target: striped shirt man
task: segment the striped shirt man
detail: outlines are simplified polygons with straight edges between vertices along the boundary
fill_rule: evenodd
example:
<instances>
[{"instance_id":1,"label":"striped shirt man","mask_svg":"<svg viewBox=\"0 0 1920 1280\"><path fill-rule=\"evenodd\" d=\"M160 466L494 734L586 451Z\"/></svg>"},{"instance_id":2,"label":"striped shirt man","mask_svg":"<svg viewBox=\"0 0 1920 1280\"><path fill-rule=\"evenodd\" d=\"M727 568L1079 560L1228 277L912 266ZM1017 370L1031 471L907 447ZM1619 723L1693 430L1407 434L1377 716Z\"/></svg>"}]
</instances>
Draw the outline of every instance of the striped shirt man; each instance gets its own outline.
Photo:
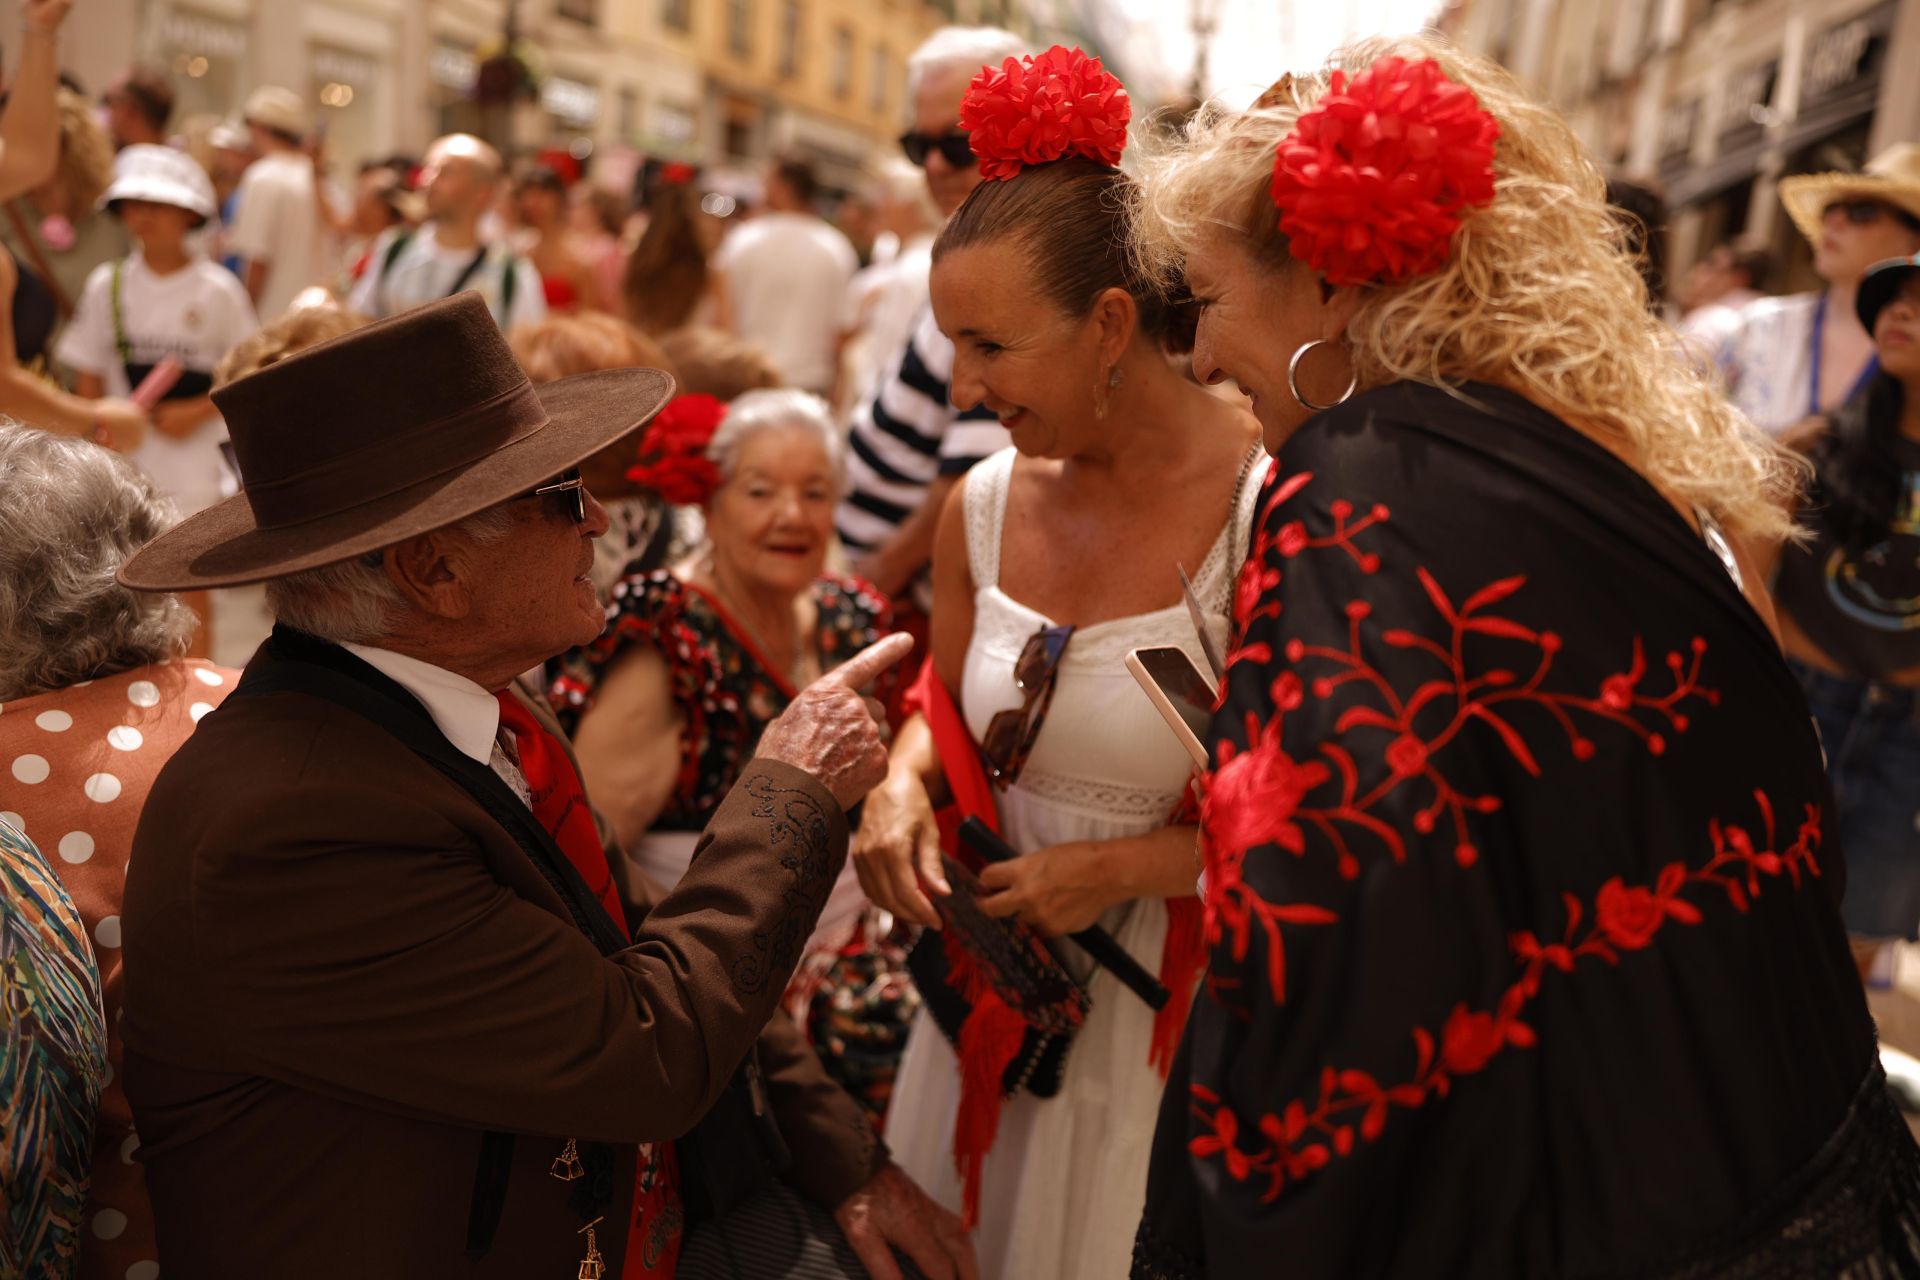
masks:
<instances>
[{"instance_id":1,"label":"striped shirt man","mask_svg":"<svg viewBox=\"0 0 1920 1280\"><path fill-rule=\"evenodd\" d=\"M994 414L981 405L958 413L948 399L954 347L939 330L929 306L921 311L893 374L883 382L874 398L856 409L851 429L847 492L835 520L840 538L855 563L890 546L928 500L930 490L944 495L951 482L978 462L1009 445L1011 439ZM925 611L931 598L920 572L931 546L931 527L939 512L931 511L919 522L922 532L909 565L902 566L915 581L915 602ZM881 581L883 590L896 585Z\"/></svg>"}]
</instances>

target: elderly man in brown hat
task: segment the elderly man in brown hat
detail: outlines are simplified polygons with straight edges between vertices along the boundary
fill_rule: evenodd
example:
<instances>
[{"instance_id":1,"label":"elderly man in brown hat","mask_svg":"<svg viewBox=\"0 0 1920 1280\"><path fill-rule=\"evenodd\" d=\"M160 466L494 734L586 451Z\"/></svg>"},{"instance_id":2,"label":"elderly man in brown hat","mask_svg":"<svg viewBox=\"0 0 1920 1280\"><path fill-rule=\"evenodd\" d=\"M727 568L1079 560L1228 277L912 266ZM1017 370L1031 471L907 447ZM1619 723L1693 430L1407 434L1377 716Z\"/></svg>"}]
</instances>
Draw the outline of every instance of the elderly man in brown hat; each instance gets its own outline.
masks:
<instances>
[{"instance_id":1,"label":"elderly man in brown hat","mask_svg":"<svg viewBox=\"0 0 1920 1280\"><path fill-rule=\"evenodd\" d=\"M972 1274L960 1228L892 1167L852 1100L833 1087L776 1006L846 853L848 808L885 772L885 752L859 685L902 655L905 639L880 643L812 686L770 727L679 886L656 905L623 903L566 747L509 688L516 674L599 633L603 618L587 573L607 515L582 485L577 464L651 418L672 391L668 375L645 368L592 373L534 388L514 362L482 299L468 292L307 350L214 393L232 435L245 492L186 521L127 560L120 579L138 590L188 589L266 580L278 624L229 697L169 762L151 791L134 844L124 914L126 1074L167 1272L204 1280L672 1275L683 1220L717 1219L761 1194L769 1170L831 1210L874 1275L897 1274L889 1242L934 1276Z\"/></svg>"}]
</instances>

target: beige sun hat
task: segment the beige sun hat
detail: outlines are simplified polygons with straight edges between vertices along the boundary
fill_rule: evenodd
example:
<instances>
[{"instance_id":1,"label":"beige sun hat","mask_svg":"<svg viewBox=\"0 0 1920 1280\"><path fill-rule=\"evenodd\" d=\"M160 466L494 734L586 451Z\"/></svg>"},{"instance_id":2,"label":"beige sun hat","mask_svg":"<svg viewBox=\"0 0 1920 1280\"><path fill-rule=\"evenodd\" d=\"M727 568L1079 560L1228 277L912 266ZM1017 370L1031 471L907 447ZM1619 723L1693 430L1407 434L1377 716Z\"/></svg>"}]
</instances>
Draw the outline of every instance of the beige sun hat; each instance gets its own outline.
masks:
<instances>
[{"instance_id":1,"label":"beige sun hat","mask_svg":"<svg viewBox=\"0 0 1920 1280\"><path fill-rule=\"evenodd\" d=\"M1872 199L1900 209L1920 219L1920 145L1905 143L1893 146L1872 159L1860 174L1833 172L1792 176L1780 181L1779 190L1781 202L1804 236L1818 244L1823 211L1838 201L1853 199Z\"/></svg>"},{"instance_id":2,"label":"beige sun hat","mask_svg":"<svg viewBox=\"0 0 1920 1280\"><path fill-rule=\"evenodd\" d=\"M255 90L247 100L242 114L247 123L256 124L298 138L303 138L312 126L307 104L297 93L279 86L265 85Z\"/></svg>"}]
</instances>

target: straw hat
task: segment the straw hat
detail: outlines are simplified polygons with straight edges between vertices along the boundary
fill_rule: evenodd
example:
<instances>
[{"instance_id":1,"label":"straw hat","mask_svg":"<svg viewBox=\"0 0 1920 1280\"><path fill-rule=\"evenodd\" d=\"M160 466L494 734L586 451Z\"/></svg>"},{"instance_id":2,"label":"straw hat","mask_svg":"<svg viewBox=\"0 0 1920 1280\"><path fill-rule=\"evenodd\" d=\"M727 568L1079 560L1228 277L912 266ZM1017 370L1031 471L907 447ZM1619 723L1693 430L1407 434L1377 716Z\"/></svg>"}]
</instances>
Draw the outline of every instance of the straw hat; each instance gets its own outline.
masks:
<instances>
[{"instance_id":1,"label":"straw hat","mask_svg":"<svg viewBox=\"0 0 1920 1280\"><path fill-rule=\"evenodd\" d=\"M136 200L172 206L197 214L203 224L217 214L215 191L205 171L186 153L167 146L135 143L123 148L114 159L114 179L98 202L102 209L111 209L117 201Z\"/></svg>"},{"instance_id":2,"label":"straw hat","mask_svg":"<svg viewBox=\"0 0 1920 1280\"><path fill-rule=\"evenodd\" d=\"M1854 199L1871 199L1900 209L1920 220L1920 145L1902 143L1888 149L1869 162L1861 174L1833 172L1792 176L1779 182L1780 199L1797 226L1808 239L1818 244L1823 211L1837 202Z\"/></svg>"},{"instance_id":3,"label":"straw hat","mask_svg":"<svg viewBox=\"0 0 1920 1280\"><path fill-rule=\"evenodd\" d=\"M304 138L312 125L304 99L292 91L278 86L267 85L256 89L247 100L242 114L245 121L297 138Z\"/></svg>"},{"instance_id":4,"label":"straw hat","mask_svg":"<svg viewBox=\"0 0 1920 1280\"><path fill-rule=\"evenodd\" d=\"M143 546L118 571L119 582L135 590L187 590L262 581L332 564L458 521L539 486L645 424L671 396L674 379L658 369L634 368L589 372L535 387L519 367L480 295L467 290L317 345L216 390L212 396L230 431L243 492L187 520Z\"/></svg>"}]
</instances>

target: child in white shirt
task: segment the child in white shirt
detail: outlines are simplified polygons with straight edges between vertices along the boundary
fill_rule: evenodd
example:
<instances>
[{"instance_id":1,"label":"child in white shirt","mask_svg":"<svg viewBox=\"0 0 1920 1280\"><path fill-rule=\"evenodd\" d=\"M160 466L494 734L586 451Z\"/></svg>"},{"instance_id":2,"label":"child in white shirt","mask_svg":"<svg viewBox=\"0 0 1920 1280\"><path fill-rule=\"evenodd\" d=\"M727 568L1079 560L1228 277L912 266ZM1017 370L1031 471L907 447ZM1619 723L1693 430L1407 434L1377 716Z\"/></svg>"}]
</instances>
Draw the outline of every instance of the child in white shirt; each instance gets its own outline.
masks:
<instances>
[{"instance_id":1,"label":"child in white shirt","mask_svg":"<svg viewBox=\"0 0 1920 1280\"><path fill-rule=\"evenodd\" d=\"M254 311L244 287L233 275L193 250L189 236L216 214L215 194L207 175L188 154L163 146L141 144L124 148L115 160L115 178L101 202L119 218L139 247L125 259L99 265L89 276L72 320L55 348L55 358L72 372L77 395L130 397L155 367L170 359L178 363L180 374L152 406L153 428L127 458L172 498L183 518L213 505L233 490L220 447L227 433L210 397L213 370L223 354L257 328ZM205 592L182 596L205 623L209 612ZM204 625L193 652L204 653L209 639Z\"/></svg>"},{"instance_id":2,"label":"child in white shirt","mask_svg":"<svg viewBox=\"0 0 1920 1280\"><path fill-rule=\"evenodd\" d=\"M123 260L102 264L89 277L73 318L56 349L56 359L72 371L77 394L129 396L155 367L171 356L183 368L180 377L153 407L154 430L128 457L174 500L184 518L215 503L229 488L220 449L225 429L209 397L213 371L222 354L257 329L254 312L243 286L228 272L190 249L189 235L215 214L215 198L209 178L187 154L163 146L133 145L121 151L115 162L115 179L101 200L123 223L139 248Z\"/></svg>"}]
</instances>

